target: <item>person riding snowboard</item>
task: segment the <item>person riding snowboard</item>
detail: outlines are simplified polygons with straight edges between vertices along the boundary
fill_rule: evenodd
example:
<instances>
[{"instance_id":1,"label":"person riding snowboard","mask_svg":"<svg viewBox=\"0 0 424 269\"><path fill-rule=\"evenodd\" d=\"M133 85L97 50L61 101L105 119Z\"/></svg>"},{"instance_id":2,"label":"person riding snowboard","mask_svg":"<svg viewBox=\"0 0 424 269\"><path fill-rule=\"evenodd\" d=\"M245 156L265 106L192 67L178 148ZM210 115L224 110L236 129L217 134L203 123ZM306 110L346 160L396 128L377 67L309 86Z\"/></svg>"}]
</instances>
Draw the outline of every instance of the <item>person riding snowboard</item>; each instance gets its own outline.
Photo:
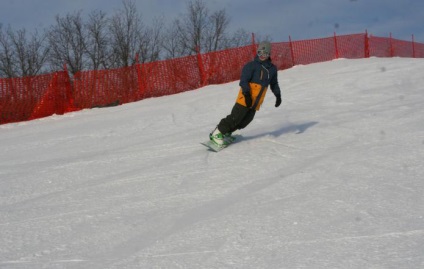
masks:
<instances>
[{"instance_id":1,"label":"person riding snowboard","mask_svg":"<svg viewBox=\"0 0 424 269\"><path fill-rule=\"evenodd\" d=\"M271 43L266 41L260 43L257 49L257 54L253 61L249 62L243 67L239 84L240 88L238 96L230 114L221 120L210 136L210 140L219 146L228 145L232 140L231 134L236 130L245 128L253 119L256 113L259 109L264 100L269 85L276 98L275 108L281 105L281 94L277 76L277 68L271 61L270 55L271 53Z\"/></svg>"}]
</instances>

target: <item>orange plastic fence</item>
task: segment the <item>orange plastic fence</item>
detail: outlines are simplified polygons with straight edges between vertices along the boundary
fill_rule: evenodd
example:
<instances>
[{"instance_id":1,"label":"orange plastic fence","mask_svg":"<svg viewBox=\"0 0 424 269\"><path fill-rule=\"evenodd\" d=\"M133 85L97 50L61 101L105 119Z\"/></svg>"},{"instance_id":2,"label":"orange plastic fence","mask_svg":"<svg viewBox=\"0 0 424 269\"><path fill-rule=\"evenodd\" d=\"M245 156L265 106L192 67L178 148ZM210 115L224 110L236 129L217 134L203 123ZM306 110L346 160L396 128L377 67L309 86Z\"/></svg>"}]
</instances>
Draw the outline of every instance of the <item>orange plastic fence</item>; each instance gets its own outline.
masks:
<instances>
[{"instance_id":1,"label":"orange plastic fence","mask_svg":"<svg viewBox=\"0 0 424 269\"><path fill-rule=\"evenodd\" d=\"M73 80L73 87L74 107L79 109L105 106L113 104L119 104L134 101L138 93L137 73L135 66L111 70L106 70L84 71L76 73Z\"/></svg>"},{"instance_id":2,"label":"orange plastic fence","mask_svg":"<svg viewBox=\"0 0 424 269\"><path fill-rule=\"evenodd\" d=\"M69 77L67 72L62 71L54 73L46 90L39 97L38 101L34 107L30 116L29 120L35 119L48 116L55 114L59 114L60 115L74 110L73 101L73 97L71 93L71 86Z\"/></svg>"},{"instance_id":3,"label":"orange plastic fence","mask_svg":"<svg viewBox=\"0 0 424 269\"><path fill-rule=\"evenodd\" d=\"M141 64L137 64L136 67L138 71L140 94L140 99L163 96L182 92L199 88L201 85L201 78L198 57L196 56L189 56L163 61L152 62Z\"/></svg>"},{"instance_id":4,"label":"orange plastic fence","mask_svg":"<svg viewBox=\"0 0 424 269\"><path fill-rule=\"evenodd\" d=\"M206 85L215 84L219 84L229 82L236 80L240 77L242 66L253 58L252 47L250 46L243 47L208 53L201 56L202 60L203 70L204 74L203 75L204 80L202 82L202 86Z\"/></svg>"},{"instance_id":5,"label":"orange plastic fence","mask_svg":"<svg viewBox=\"0 0 424 269\"><path fill-rule=\"evenodd\" d=\"M60 114L81 109L122 104L149 98L178 93L199 88L206 85L225 83L239 79L241 70L245 63L253 59L255 51L255 44L249 46L155 62L138 64L128 67L110 70L97 70L77 72L71 81L66 70L49 74L32 77L0 79L0 124L34 119L56 114ZM370 36L366 33L307 40L272 43L272 60L279 70L283 70L299 64L307 64L332 60L338 58L364 58L372 56L381 57L407 57L424 58L424 44L411 41L406 41L389 38Z\"/></svg>"},{"instance_id":6,"label":"orange plastic fence","mask_svg":"<svg viewBox=\"0 0 424 269\"><path fill-rule=\"evenodd\" d=\"M32 77L0 79L0 123L14 122L38 118L48 116L54 114L62 114L71 110L71 106L72 99L69 78L68 74L65 71Z\"/></svg>"}]
</instances>

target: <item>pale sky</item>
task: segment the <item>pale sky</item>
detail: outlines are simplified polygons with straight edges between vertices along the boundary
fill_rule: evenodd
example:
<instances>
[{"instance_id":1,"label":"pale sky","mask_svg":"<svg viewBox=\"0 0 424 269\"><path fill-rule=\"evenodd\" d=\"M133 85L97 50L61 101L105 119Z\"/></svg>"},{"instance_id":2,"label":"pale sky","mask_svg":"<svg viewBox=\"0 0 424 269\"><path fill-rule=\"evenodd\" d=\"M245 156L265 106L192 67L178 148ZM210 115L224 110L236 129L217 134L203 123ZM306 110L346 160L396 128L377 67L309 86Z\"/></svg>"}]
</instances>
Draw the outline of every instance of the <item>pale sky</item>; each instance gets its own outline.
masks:
<instances>
[{"instance_id":1,"label":"pale sky","mask_svg":"<svg viewBox=\"0 0 424 269\"><path fill-rule=\"evenodd\" d=\"M413 33L416 42L424 43L424 1L420 0L261 0L206 0L205 2L211 12L222 9L226 10L227 15L230 19L229 32L242 28L248 32L259 33L270 36L273 42L279 42L288 41L289 36L294 40L300 40L333 36L334 32L339 35L361 33L366 31L370 34L387 38L391 32L394 38L405 40L411 40ZM123 6L121 0L0 0L0 22L4 27L10 25L15 29L41 30L55 24L55 15L64 15L82 10L84 16L93 10L102 10L110 17ZM187 13L187 0L135 0L137 8L145 24L152 25L152 18L163 16L167 26L175 19L180 17Z\"/></svg>"}]
</instances>

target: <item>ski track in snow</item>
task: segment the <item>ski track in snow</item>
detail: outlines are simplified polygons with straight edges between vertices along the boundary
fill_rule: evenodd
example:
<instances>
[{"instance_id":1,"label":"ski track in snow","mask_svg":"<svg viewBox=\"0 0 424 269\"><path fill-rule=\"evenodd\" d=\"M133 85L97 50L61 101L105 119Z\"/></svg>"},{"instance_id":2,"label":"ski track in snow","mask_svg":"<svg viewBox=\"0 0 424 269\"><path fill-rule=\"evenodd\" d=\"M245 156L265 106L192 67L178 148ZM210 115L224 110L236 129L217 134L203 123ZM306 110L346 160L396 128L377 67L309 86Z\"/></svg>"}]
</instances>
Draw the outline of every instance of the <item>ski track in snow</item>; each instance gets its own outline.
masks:
<instances>
[{"instance_id":1,"label":"ski track in snow","mask_svg":"<svg viewBox=\"0 0 424 269\"><path fill-rule=\"evenodd\" d=\"M424 262L424 157L424 126L422 122L424 111L424 59L388 59L371 58L358 60L341 60L296 67L278 73L283 96L281 108L274 108L275 97L268 91L264 105L247 128L238 132L241 136L234 144L218 153L208 151L200 144L219 121L230 112L238 89L238 82L209 86L181 94L149 99L119 107L88 110L26 122L0 125L0 268L291 268L424 268Z\"/></svg>"}]
</instances>

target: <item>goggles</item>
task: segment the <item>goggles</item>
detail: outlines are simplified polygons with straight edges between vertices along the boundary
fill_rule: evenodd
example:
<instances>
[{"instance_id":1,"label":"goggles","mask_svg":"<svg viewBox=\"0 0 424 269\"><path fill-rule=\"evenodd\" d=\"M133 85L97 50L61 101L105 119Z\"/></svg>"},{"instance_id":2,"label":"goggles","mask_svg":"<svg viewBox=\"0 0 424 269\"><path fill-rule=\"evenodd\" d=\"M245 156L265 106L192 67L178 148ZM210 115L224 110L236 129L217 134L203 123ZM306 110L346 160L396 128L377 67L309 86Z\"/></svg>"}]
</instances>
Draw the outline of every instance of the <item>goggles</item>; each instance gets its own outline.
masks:
<instances>
[{"instance_id":1,"label":"goggles","mask_svg":"<svg viewBox=\"0 0 424 269\"><path fill-rule=\"evenodd\" d=\"M257 54L259 57L269 57L269 53L268 53L263 50L259 50Z\"/></svg>"}]
</instances>

